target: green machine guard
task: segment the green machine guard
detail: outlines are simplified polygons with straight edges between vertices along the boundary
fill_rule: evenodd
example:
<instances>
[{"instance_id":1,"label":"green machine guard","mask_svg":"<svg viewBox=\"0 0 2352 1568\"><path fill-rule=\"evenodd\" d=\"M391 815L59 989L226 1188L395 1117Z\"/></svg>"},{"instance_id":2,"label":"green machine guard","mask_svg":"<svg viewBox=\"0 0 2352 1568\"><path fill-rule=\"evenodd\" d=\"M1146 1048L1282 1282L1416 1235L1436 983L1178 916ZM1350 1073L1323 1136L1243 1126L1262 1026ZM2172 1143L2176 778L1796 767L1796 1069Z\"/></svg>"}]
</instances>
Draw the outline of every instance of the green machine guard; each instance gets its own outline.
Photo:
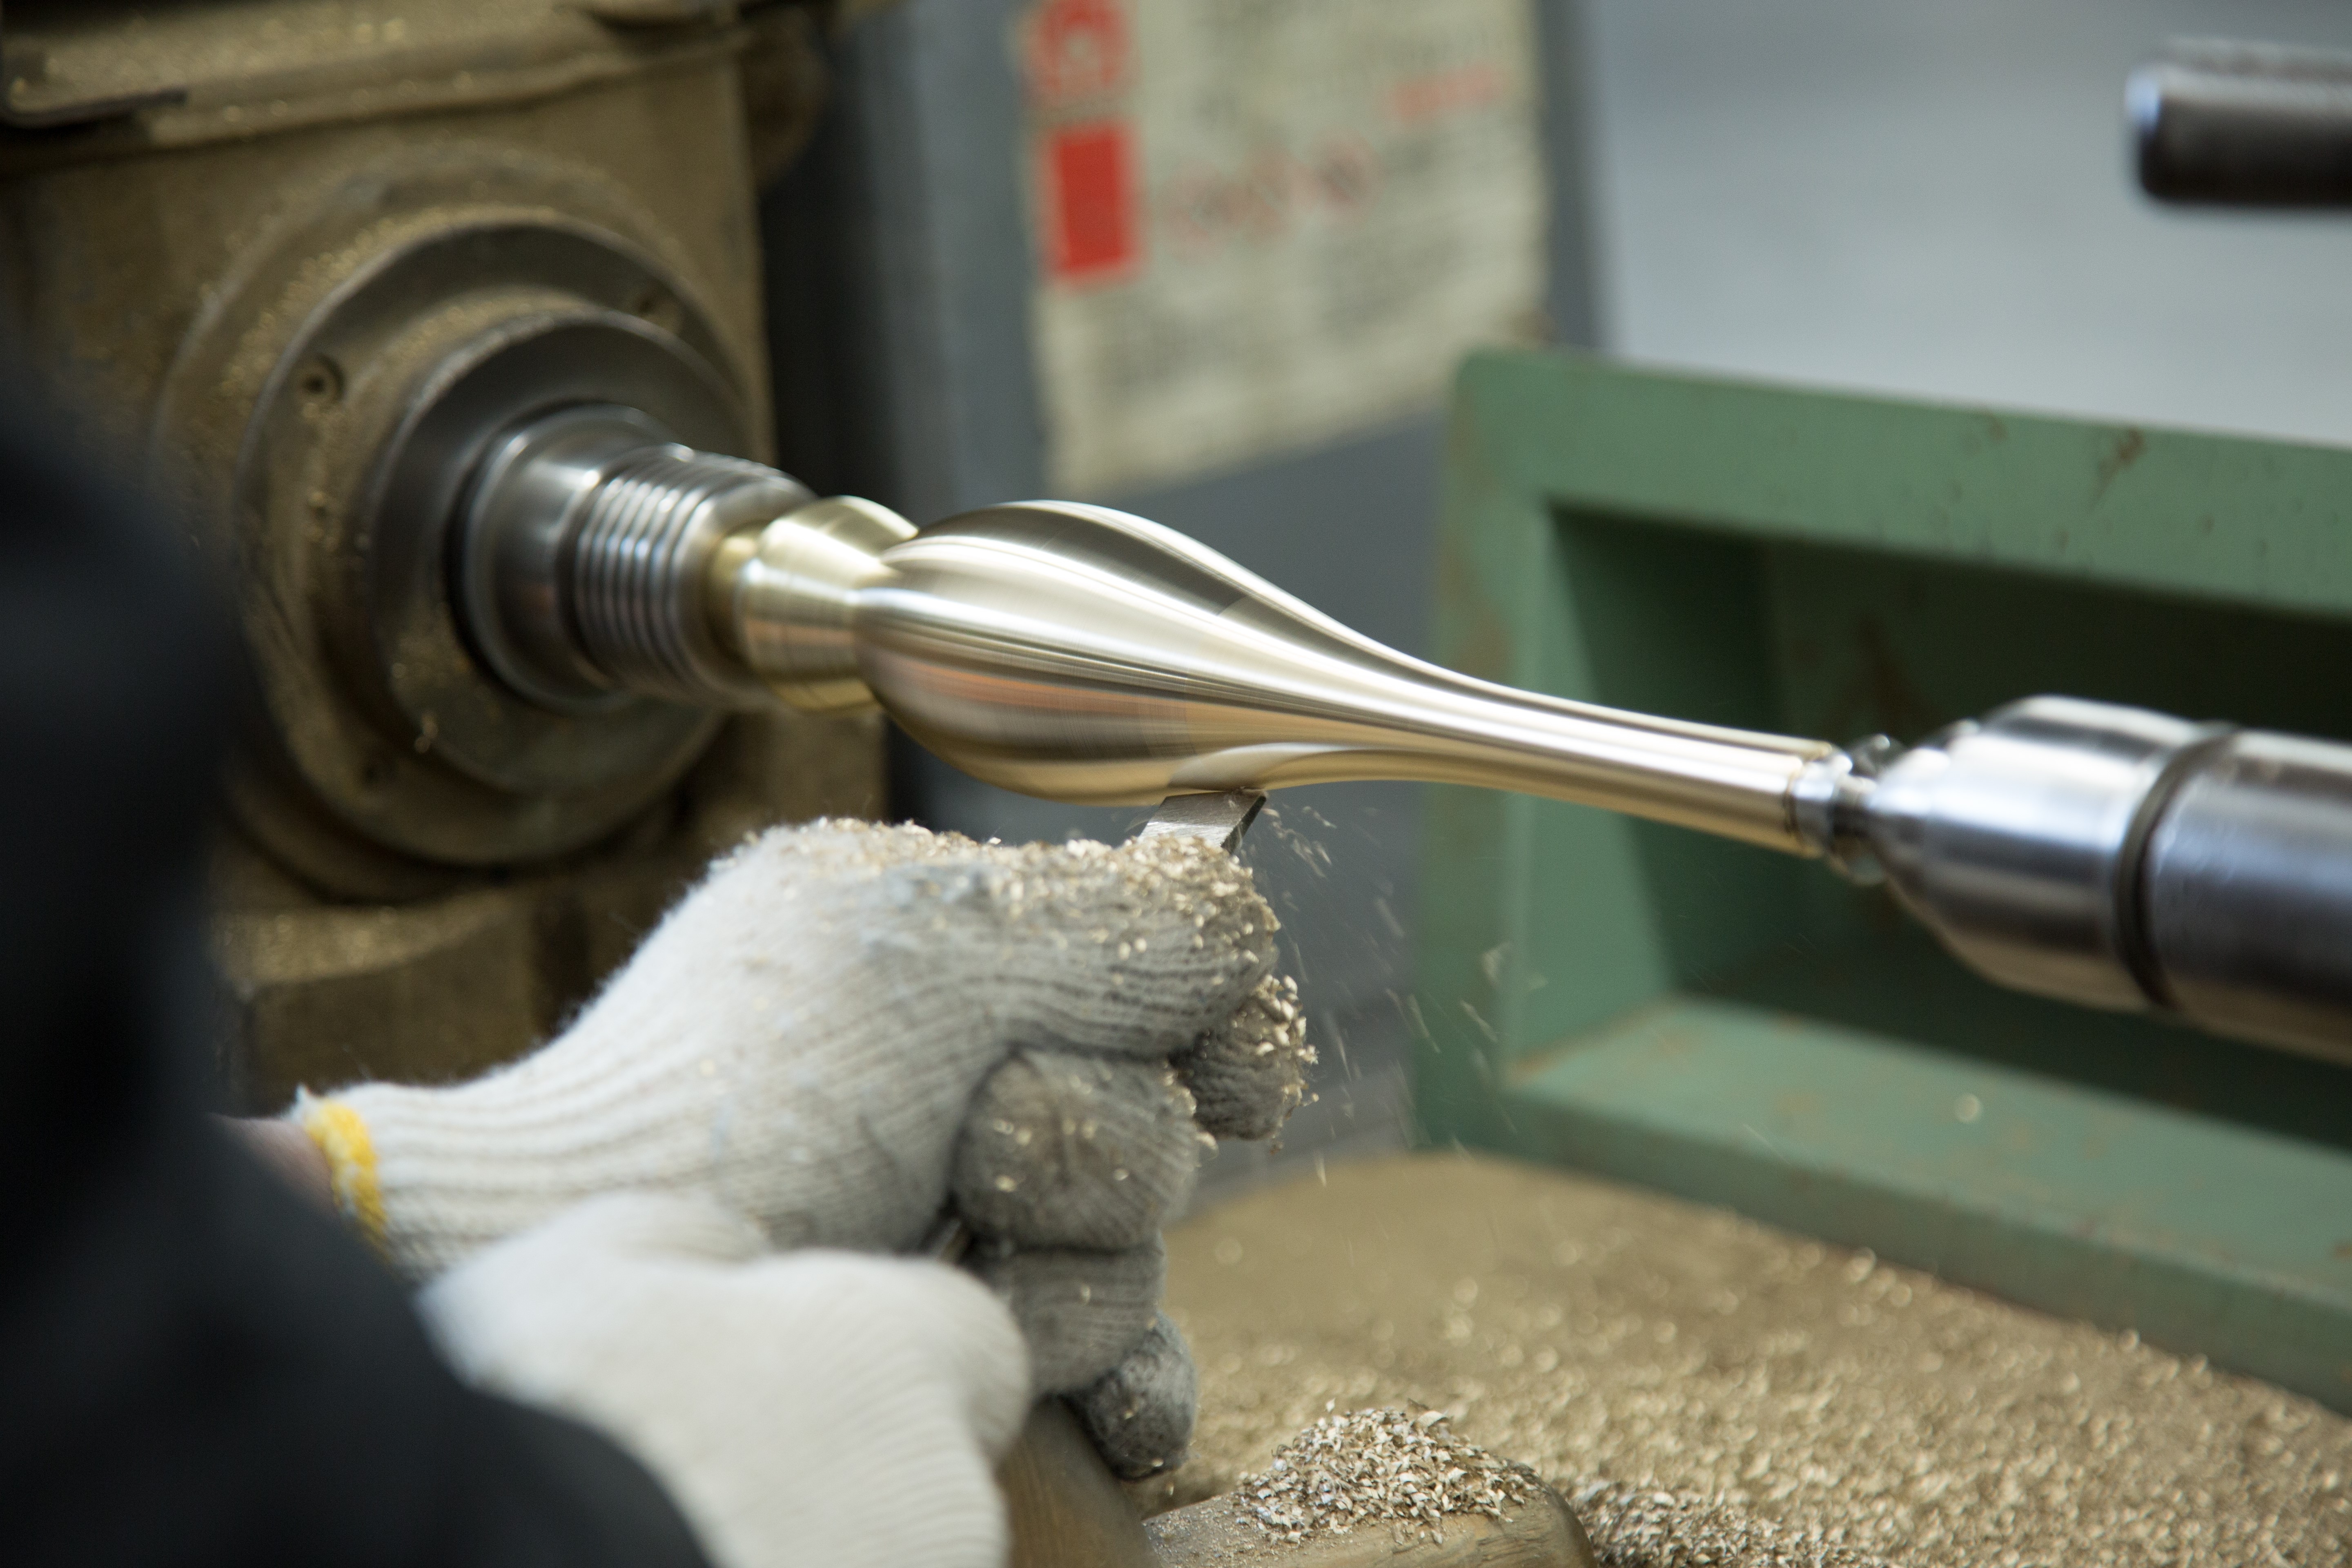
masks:
<instances>
[{"instance_id":1,"label":"green machine guard","mask_svg":"<svg viewBox=\"0 0 2352 1568\"><path fill-rule=\"evenodd\" d=\"M1878 893L1769 852L1574 805L1489 792L1437 787L1426 833L1422 963L1412 999L1421 1136L1573 1166L1728 1208L2243 1371L2352 1413L2352 1067L2002 991L1969 973ZM1583 356L1497 351L1466 363L1452 416L1433 658L1465 673L1559 696L1778 733L1913 740L2023 695L2048 690L2352 741L2352 450L1829 394L1637 370Z\"/></svg>"}]
</instances>

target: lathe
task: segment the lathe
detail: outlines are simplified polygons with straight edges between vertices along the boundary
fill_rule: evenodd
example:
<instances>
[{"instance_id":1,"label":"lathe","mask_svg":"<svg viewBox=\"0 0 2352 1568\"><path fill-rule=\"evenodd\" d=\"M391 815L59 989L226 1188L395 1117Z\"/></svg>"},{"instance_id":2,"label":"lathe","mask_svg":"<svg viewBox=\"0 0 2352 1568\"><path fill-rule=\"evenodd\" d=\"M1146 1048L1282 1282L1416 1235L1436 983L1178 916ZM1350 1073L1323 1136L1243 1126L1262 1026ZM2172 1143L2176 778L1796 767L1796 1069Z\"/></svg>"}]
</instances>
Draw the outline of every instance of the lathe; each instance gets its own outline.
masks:
<instances>
[{"instance_id":1,"label":"lathe","mask_svg":"<svg viewBox=\"0 0 2352 1568\"><path fill-rule=\"evenodd\" d=\"M1972 720L1843 744L1515 688L1388 650L1182 536L1122 511L1043 500L914 521L868 500L819 496L775 467L751 197L807 137L824 95L820 38L858 5L633 0L42 5L0 14L0 306L32 371L161 474L217 560L244 634L250 679L215 873L220 953L241 1009L229 1098L269 1110L304 1081L459 1076L520 1052L587 994L709 855L771 821L883 809L880 715L977 778L1058 802L1117 805L1359 779L1413 780L1549 797L1801 858L1890 891L1961 965L2008 989L2352 1064L2352 744L2126 702L2015 690ZM2283 100L2242 58L2140 89L2149 188L2201 196L2233 188ZM1557 1045L1489 1022L1440 964L1436 999L1501 1048L1454 1051L1423 1131L1521 1149L1507 1079ZM2248 1346L2324 1344L2343 1301L2264 1279L2223 1305L2256 1299L2294 1331L2231 1321L2215 1353L2339 1403L2344 1373ZM2294 200L2342 200L2343 85L2288 71L2291 146L2253 185ZM2131 1291L2053 1296L1923 1243L1911 1260L2102 1321ZM1545 984L1501 940L1472 944L1489 994ZM1748 1211L1900 1255L1872 1210L1847 1228L1755 1203ZM1687 513L1717 531L1792 531L1762 505ZM1585 396L1607 374L1547 363L1544 395ZM1555 874L1553 863L1496 855L1474 871L1487 883ZM1985 1110L1974 1091L1938 1100L1969 1125ZM1528 513L1553 527L1565 481Z\"/></svg>"},{"instance_id":2,"label":"lathe","mask_svg":"<svg viewBox=\"0 0 2352 1568\"><path fill-rule=\"evenodd\" d=\"M11 291L37 365L165 464L223 547L252 658L253 718L234 778L228 949L248 1006L250 1094L268 1100L301 1076L318 998L394 983L407 1009L444 994L443 1053L407 1070L448 1070L510 1048L603 969L692 857L765 815L874 805L868 714L878 706L940 755L989 782L1067 802L1149 804L1174 793L1395 777L1532 791L1813 857L1890 886L1962 961L2000 984L2100 1007L2158 1009L2224 1033L2346 1055L2352 1029L2352 748L2097 703L2038 696L1905 748L1772 738L1505 690L1387 652L1171 532L1104 510L1045 502L998 508L918 529L870 501L821 499L759 459L769 440L747 213L757 156L782 157L814 110L816 9L614 3L576 10L511 1L367 20L349 9L280 5L257 31L240 10L11 12ZM337 1025L346 1068L388 1060L349 1017Z\"/></svg>"}]
</instances>

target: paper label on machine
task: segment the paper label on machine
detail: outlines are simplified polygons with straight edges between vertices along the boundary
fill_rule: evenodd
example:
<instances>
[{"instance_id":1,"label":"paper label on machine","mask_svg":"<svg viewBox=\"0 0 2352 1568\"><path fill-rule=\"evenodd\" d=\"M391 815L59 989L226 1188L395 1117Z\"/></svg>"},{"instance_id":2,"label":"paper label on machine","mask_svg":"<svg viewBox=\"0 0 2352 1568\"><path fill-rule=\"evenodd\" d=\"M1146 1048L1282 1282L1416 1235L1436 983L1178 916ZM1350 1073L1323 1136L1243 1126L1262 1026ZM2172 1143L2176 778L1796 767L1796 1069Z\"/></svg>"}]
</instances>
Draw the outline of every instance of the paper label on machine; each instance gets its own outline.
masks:
<instances>
[{"instance_id":1,"label":"paper label on machine","mask_svg":"<svg viewBox=\"0 0 2352 1568\"><path fill-rule=\"evenodd\" d=\"M1029 94L1028 177L1039 269L1033 331L1052 487L1064 493L1094 493L1210 471L1354 432L1439 404L1460 355L1473 344L1540 337L1546 268L1536 32L1528 0L1034 0L1014 36Z\"/></svg>"}]
</instances>

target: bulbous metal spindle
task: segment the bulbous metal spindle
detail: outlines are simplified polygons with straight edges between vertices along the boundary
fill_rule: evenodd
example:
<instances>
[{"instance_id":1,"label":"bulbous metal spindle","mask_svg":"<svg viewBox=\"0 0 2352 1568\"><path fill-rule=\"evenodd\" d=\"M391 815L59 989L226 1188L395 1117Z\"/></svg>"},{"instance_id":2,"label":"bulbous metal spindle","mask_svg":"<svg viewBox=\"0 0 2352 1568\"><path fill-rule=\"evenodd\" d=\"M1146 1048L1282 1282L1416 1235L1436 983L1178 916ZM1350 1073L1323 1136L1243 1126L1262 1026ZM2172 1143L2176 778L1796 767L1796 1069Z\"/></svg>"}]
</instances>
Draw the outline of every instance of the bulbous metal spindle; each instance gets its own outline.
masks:
<instances>
[{"instance_id":1,"label":"bulbous metal spindle","mask_svg":"<svg viewBox=\"0 0 2352 1568\"><path fill-rule=\"evenodd\" d=\"M1041 501L984 509L919 531L882 506L844 498L818 500L772 470L651 439L642 416L589 408L556 414L508 439L477 486L461 551L460 592L487 658L521 689L579 702L615 689L732 707L769 699L818 713L881 705L920 742L975 777L1023 793L1079 804L1150 804L1173 794L1378 778L1465 783L1573 800L1807 855L1828 847L1815 812L1840 753L1825 744L1642 715L1517 691L1413 660L1370 641L1171 530L1105 508Z\"/></svg>"},{"instance_id":2,"label":"bulbous metal spindle","mask_svg":"<svg viewBox=\"0 0 2352 1568\"><path fill-rule=\"evenodd\" d=\"M1111 510L1059 502L985 508L918 531L872 503L835 500L812 505L720 550L712 583L722 642L786 701L819 709L877 700L919 741L968 773L1018 792L1080 804L1147 804L1174 794L1375 778L1466 783L1580 801L1806 855L1823 848L1801 823L1800 777L1835 750L1826 744L1634 714L1512 690L1410 658L1373 643L1171 530Z\"/></svg>"}]
</instances>

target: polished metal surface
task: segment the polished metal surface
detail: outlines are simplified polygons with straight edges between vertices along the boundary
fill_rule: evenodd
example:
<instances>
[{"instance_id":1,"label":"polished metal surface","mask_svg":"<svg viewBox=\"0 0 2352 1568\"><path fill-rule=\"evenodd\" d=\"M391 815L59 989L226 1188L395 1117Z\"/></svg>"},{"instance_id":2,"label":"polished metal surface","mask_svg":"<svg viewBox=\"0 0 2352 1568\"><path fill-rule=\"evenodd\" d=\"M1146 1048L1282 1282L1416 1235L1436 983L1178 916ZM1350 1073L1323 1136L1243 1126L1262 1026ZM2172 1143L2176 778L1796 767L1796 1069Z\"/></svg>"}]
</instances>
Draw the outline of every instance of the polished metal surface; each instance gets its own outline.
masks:
<instances>
[{"instance_id":1,"label":"polished metal surface","mask_svg":"<svg viewBox=\"0 0 2352 1568\"><path fill-rule=\"evenodd\" d=\"M1513 690L1409 658L1370 641L1184 537L1129 514L1072 503L1024 503L962 514L889 547L848 596L846 618L864 684L914 738L974 776L1024 793L1082 804L1141 804L1176 794L1367 779L1413 779L1512 789L1628 812L1801 854L1811 852L1792 824L1789 789L1808 761L1832 750L1824 744L1633 714ZM738 596L739 616L789 618L791 602ZM749 619L732 641L753 652L780 638Z\"/></svg>"},{"instance_id":2,"label":"polished metal surface","mask_svg":"<svg viewBox=\"0 0 2352 1568\"><path fill-rule=\"evenodd\" d=\"M2161 990L2158 999L2203 1026L2226 1034L2293 1046L2352 1062L2352 745L2250 731L2208 749L2173 790L2147 838L2137 886L2147 939Z\"/></svg>"},{"instance_id":3,"label":"polished metal surface","mask_svg":"<svg viewBox=\"0 0 2352 1568\"><path fill-rule=\"evenodd\" d=\"M1959 725L1898 756L1885 768L1863 806L1864 833L1896 896L1970 967L2008 986L2097 1006L2132 1009L2147 1005L2145 945L2131 899L2137 858L2168 770L2210 734L2205 728L2146 710L2052 696L2013 703L1984 720Z\"/></svg>"},{"instance_id":4,"label":"polished metal surface","mask_svg":"<svg viewBox=\"0 0 2352 1568\"><path fill-rule=\"evenodd\" d=\"M860 593L887 574L879 558L885 551L915 536L914 527L886 507L854 498L832 498L801 508L753 535L730 540L712 566L709 590L713 609L730 648L775 693L801 711L853 712L877 706L861 672L855 625Z\"/></svg>"},{"instance_id":5,"label":"polished metal surface","mask_svg":"<svg viewBox=\"0 0 2352 1568\"><path fill-rule=\"evenodd\" d=\"M567 602L573 593L567 567L585 503L604 481L614 462L675 437L642 411L604 404L580 405L541 418L501 439L482 463L459 533L453 582L474 647L497 676L519 693L553 711L582 714L608 710L626 700L626 694L593 663L570 627Z\"/></svg>"},{"instance_id":6,"label":"polished metal surface","mask_svg":"<svg viewBox=\"0 0 2352 1568\"><path fill-rule=\"evenodd\" d=\"M765 689L719 642L706 603L711 560L721 546L809 504L811 492L770 467L679 446L656 423L624 408L591 405L544 415L500 441L474 486L457 545L457 590L486 660L519 689L553 707L593 711L625 693L642 693L684 705L758 706Z\"/></svg>"},{"instance_id":7,"label":"polished metal surface","mask_svg":"<svg viewBox=\"0 0 2352 1568\"><path fill-rule=\"evenodd\" d=\"M1873 886L1884 879L1884 870L1869 840L1866 807L1876 784L1878 772L1895 749L1885 736L1874 736L1844 750L1832 750L1809 761L1790 786L1791 824L1801 839L1850 880Z\"/></svg>"},{"instance_id":8,"label":"polished metal surface","mask_svg":"<svg viewBox=\"0 0 2352 1568\"><path fill-rule=\"evenodd\" d=\"M2008 706L1979 723L1963 724L1845 782L1838 841L1858 836L1904 904L1970 968L2004 985L2091 1006L2168 1012L2211 1031L2352 1061L2352 745L2203 724L2124 706L2043 696Z\"/></svg>"},{"instance_id":9,"label":"polished metal surface","mask_svg":"<svg viewBox=\"0 0 2352 1568\"><path fill-rule=\"evenodd\" d=\"M1820 852L1795 826L1790 786L1829 745L1652 717L1516 691L1408 658L1361 637L1188 539L1144 520L1096 506L1036 502L985 509L917 531L873 502L817 501L725 543L713 542L693 506L630 500L643 525L602 535L583 526L564 558L576 586L540 589L542 526L501 510L520 546L470 545L467 569L499 573L520 555L527 576L515 591L490 583L467 588L466 603L520 607L535 628L500 630L494 640L520 645L569 638L585 662L628 689L715 704L740 701L746 673L790 705L826 712L877 702L919 742L978 778L1028 794L1080 804L1144 804L1175 795L1363 779L1412 779L1515 789L1668 821L1801 855ZM715 629L702 650L728 649L740 663L730 672L706 657L654 661L618 655L609 626L675 627L690 602L700 602ZM608 606L595 619L565 607L590 598L589 582Z\"/></svg>"},{"instance_id":10,"label":"polished metal surface","mask_svg":"<svg viewBox=\"0 0 2352 1568\"><path fill-rule=\"evenodd\" d=\"M584 649L614 684L683 702L703 700L715 692L732 706L759 706L765 692L718 643L703 585L715 551L724 540L807 502L810 492L762 465L673 446L641 452L614 467L584 506L572 553L570 613ZM665 597L646 591L655 584L672 589Z\"/></svg>"}]
</instances>

